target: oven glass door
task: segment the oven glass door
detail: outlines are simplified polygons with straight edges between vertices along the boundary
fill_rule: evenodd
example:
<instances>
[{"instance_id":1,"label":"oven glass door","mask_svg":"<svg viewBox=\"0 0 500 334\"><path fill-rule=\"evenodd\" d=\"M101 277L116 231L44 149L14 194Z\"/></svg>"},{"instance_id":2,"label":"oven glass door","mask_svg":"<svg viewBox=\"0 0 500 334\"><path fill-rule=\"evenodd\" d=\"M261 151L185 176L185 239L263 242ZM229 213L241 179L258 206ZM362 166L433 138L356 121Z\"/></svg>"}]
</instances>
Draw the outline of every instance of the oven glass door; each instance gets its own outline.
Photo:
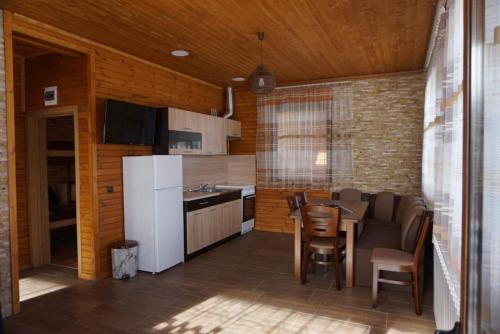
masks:
<instances>
[{"instance_id":1,"label":"oven glass door","mask_svg":"<svg viewBox=\"0 0 500 334\"><path fill-rule=\"evenodd\" d=\"M243 222L245 222L254 219L255 211L255 200L256 196L254 195L243 196Z\"/></svg>"}]
</instances>

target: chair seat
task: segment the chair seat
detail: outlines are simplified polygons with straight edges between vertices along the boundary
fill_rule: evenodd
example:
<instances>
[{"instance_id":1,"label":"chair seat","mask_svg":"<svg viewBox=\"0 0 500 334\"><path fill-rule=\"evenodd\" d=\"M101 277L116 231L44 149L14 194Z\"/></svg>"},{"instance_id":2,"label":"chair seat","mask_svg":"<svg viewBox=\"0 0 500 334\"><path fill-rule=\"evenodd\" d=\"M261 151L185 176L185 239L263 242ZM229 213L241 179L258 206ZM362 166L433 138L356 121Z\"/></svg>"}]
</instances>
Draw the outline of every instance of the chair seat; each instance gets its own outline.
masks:
<instances>
[{"instance_id":1,"label":"chair seat","mask_svg":"<svg viewBox=\"0 0 500 334\"><path fill-rule=\"evenodd\" d=\"M413 263L413 254L396 249L384 248L374 248L369 262L379 265L398 266L404 267L408 266L411 267Z\"/></svg>"},{"instance_id":2,"label":"chair seat","mask_svg":"<svg viewBox=\"0 0 500 334\"><path fill-rule=\"evenodd\" d=\"M335 237L315 237L311 239L310 247L314 248L333 249L335 248ZM345 238L339 237L338 236L338 241L339 247L340 249L345 247L346 243Z\"/></svg>"}]
</instances>

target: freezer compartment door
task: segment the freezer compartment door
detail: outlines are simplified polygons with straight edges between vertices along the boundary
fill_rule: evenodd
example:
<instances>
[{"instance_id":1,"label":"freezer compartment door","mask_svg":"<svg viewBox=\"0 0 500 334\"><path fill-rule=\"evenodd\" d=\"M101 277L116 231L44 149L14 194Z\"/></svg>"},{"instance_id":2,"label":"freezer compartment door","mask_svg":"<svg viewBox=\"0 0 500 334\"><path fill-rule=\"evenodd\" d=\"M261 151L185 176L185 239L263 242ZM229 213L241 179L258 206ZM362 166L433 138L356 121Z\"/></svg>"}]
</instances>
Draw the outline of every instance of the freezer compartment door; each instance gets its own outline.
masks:
<instances>
[{"instance_id":1,"label":"freezer compartment door","mask_svg":"<svg viewBox=\"0 0 500 334\"><path fill-rule=\"evenodd\" d=\"M156 232L156 258L157 272L167 269L179 263L183 262L184 258L184 232L183 209L183 191L180 186L175 188L169 188L155 191L155 200L156 214L155 218Z\"/></svg>"},{"instance_id":2,"label":"freezer compartment door","mask_svg":"<svg viewBox=\"0 0 500 334\"><path fill-rule=\"evenodd\" d=\"M154 155L153 158L154 189L160 189L172 187L181 187L183 182L182 169L182 156L176 155Z\"/></svg>"}]
</instances>

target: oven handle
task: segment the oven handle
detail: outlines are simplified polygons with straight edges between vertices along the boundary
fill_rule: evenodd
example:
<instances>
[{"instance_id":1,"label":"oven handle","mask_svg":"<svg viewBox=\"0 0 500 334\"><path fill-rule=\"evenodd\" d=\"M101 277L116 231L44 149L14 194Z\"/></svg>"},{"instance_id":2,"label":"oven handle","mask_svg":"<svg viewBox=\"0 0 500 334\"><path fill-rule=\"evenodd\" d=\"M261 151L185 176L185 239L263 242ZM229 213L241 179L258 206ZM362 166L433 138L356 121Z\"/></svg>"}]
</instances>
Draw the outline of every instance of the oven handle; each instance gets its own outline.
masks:
<instances>
[{"instance_id":1,"label":"oven handle","mask_svg":"<svg viewBox=\"0 0 500 334\"><path fill-rule=\"evenodd\" d=\"M249 198L253 198L257 196L255 195L249 195L242 197L245 199Z\"/></svg>"}]
</instances>

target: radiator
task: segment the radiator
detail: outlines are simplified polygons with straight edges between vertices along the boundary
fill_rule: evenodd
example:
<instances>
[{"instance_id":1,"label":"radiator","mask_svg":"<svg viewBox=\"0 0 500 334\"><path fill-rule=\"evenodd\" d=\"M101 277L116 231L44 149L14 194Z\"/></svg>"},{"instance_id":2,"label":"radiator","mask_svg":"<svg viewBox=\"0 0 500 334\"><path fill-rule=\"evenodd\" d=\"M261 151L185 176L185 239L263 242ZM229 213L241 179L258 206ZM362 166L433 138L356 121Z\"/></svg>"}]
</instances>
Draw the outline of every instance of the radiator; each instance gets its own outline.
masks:
<instances>
[{"instance_id":1,"label":"radiator","mask_svg":"<svg viewBox=\"0 0 500 334\"><path fill-rule=\"evenodd\" d=\"M450 278L445 266L444 260L439 250L439 245L438 247L435 242L434 247L434 314L437 328L447 330L451 329L454 325L455 322L459 320L459 296L452 291Z\"/></svg>"}]
</instances>

